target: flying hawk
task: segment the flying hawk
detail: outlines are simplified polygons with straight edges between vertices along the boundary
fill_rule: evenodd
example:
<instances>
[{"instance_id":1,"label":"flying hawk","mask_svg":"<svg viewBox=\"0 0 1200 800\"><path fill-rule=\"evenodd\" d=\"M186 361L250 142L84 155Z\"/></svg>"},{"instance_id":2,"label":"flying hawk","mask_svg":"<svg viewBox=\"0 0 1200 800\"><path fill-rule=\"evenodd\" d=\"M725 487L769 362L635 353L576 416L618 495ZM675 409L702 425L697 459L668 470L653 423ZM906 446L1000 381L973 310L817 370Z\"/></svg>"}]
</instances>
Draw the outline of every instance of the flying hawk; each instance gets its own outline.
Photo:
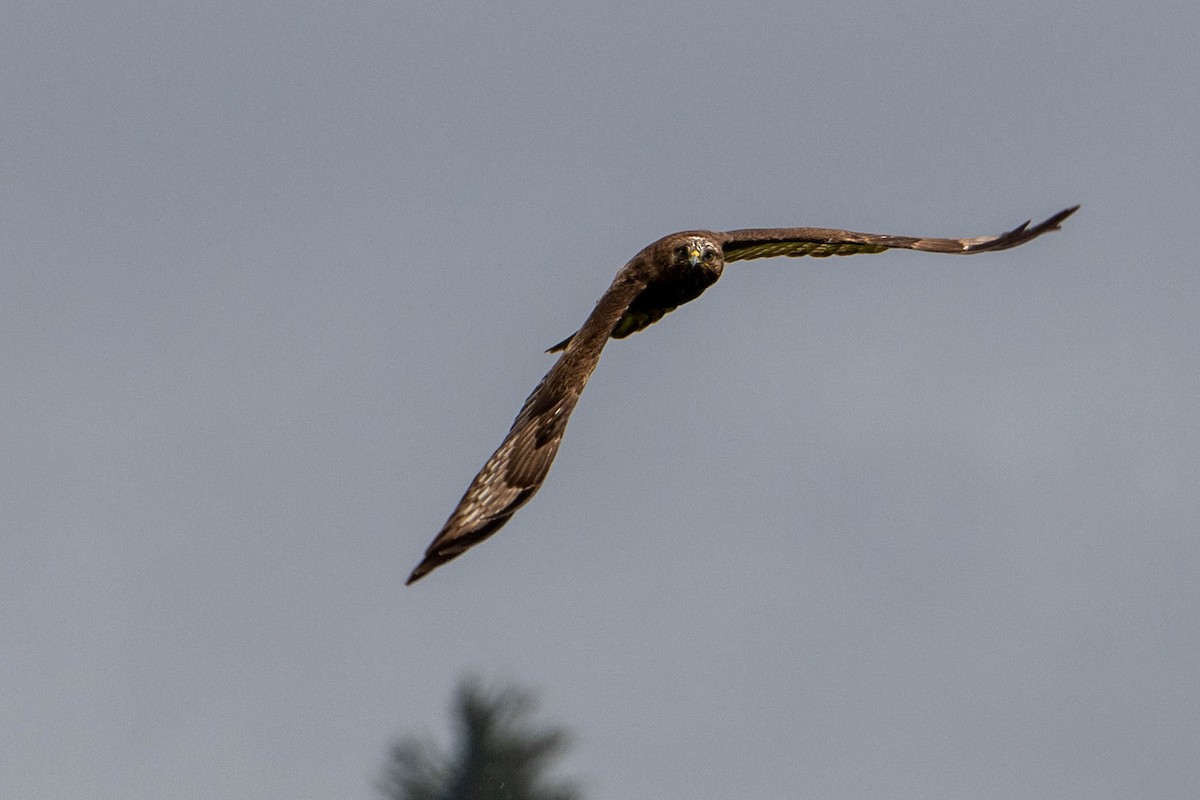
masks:
<instances>
[{"instance_id":1,"label":"flying hawk","mask_svg":"<svg viewBox=\"0 0 1200 800\"><path fill-rule=\"evenodd\" d=\"M405 584L410 584L497 532L540 488L558 449L569 418L609 338L624 338L649 326L680 305L696 298L721 277L725 263L768 257L826 256L877 253L894 248L953 254L971 254L1012 248L1055 229L1080 206L1065 209L1032 228L1029 222L998 236L953 239L894 236L815 228L744 229L725 232L687 231L671 234L647 246L622 267L578 332L546 351L563 353L526 400L505 439L477 475Z\"/></svg>"}]
</instances>

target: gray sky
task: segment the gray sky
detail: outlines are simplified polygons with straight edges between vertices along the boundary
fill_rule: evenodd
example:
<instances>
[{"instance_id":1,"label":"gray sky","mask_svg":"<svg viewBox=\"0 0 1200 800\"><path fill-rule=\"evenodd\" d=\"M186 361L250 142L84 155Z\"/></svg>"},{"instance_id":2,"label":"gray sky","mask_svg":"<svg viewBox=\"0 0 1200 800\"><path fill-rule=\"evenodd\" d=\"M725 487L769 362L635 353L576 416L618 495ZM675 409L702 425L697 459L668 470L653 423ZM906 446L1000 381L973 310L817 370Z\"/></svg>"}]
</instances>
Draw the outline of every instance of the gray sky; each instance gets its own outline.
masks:
<instances>
[{"instance_id":1,"label":"gray sky","mask_svg":"<svg viewBox=\"0 0 1200 800\"><path fill-rule=\"evenodd\" d=\"M579 734L568 767L596 798L1106 798L1195 796L1200 786L1200 342L1195 248L1200 15L1195 4L1009 2L653 3L612 4L8 3L0 39L0 336L0 796L15 798L368 798L389 739L399 731L444 735L449 692L463 671L524 682L543 693L545 715ZM777 260L735 265L703 298L605 352L542 493L496 537L407 590L401 583L552 359L541 351L576 328L622 263L648 242L677 229L818 225L900 234L990 234L1082 202L1063 231L1013 251L967 259L904 252L836 260Z\"/></svg>"}]
</instances>

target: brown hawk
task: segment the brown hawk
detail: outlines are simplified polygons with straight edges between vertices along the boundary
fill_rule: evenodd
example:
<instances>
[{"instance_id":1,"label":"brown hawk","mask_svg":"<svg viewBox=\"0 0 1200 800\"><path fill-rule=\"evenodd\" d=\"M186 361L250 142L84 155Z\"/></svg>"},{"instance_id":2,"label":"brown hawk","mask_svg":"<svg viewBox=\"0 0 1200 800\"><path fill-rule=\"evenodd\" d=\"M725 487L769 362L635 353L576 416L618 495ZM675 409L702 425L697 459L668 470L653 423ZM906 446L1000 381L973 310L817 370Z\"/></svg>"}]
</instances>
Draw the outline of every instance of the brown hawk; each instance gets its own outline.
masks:
<instances>
[{"instance_id":1,"label":"brown hawk","mask_svg":"<svg viewBox=\"0 0 1200 800\"><path fill-rule=\"evenodd\" d=\"M725 232L687 231L671 234L647 246L622 267L578 332L546 351L563 353L526 400L504 441L484 465L406 583L412 583L497 532L541 487L562 439L569 418L609 338L624 338L654 323L676 307L696 298L721 277L725 263L769 257L853 255L899 248L940 253L971 254L1012 248L1055 229L1080 206L1073 206L1030 228L1029 221L1001 235L958 239L882 235L819 228L744 229Z\"/></svg>"}]
</instances>

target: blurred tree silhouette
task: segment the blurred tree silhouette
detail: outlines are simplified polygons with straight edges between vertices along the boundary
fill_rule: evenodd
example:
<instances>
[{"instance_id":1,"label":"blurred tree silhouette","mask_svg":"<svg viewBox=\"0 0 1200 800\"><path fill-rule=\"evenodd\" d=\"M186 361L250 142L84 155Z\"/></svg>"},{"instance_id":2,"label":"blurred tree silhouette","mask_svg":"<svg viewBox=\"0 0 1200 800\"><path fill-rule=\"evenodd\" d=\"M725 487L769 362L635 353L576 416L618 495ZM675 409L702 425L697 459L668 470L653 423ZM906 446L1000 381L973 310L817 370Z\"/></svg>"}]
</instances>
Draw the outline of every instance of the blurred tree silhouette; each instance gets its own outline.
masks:
<instances>
[{"instance_id":1,"label":"blurred tree silhouette","mask_svg":"<svg viewBox=\"0 0 1200 800\"><path fill-rule=\"evenodd\" d=\"M486 691L475 678L465 678L458 685L453 706L455 740L451 752L443 752L435 742L406 736L391 747L389 760L375 786L387 800L580 800L582 795L572 783L546 778L553 761L565 751L569 742L566 731L560 727L533 728L527 719L537 705L534 693L511 685Z\"/></svg>"}]
</instances>

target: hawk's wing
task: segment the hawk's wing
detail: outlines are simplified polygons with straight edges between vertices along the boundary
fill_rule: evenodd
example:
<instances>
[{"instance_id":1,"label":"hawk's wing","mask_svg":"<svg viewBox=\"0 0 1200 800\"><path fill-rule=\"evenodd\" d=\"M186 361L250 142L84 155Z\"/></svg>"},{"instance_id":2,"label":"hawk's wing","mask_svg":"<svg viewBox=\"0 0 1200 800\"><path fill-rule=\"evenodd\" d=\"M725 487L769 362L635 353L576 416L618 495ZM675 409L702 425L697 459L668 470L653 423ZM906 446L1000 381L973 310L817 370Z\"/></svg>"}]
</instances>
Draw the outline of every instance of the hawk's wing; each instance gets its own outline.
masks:
<instances>
[{"instance_id":1,"label":"hawk's wing","mask_svg":"<svg viewBox=\"0 0 1200 800\"><path fill-rule=\"evenodd\" d=\"M1032 228L1029 221L1008 232L995 236L956 239L883 235L832 229L810 228L744 229L721 233L725 262L783 256L807 256L820 257L882 252L888 249L897 248L956 254L969 254L1011 248L1029 241L1047 232L1059 229L1060 223L1077 210L1079 205L1063 210Z\"/></svg>"},{"instance_id":2,"label":"hawk's wing","mask_svg":"<svg viewBox=\"0 0 1200 800\"><path fill-rule=\"evenodd\" d=\"M564 353L529 396L503 442L475 477L452 514L426 551L424 558L405 583L410 584L495 533L530 499L543 483L560 444L569 418L596 364L613 326L644 286L644 279L633 261L629 263L618 274Z\"/></svg>"}]
</instances>

